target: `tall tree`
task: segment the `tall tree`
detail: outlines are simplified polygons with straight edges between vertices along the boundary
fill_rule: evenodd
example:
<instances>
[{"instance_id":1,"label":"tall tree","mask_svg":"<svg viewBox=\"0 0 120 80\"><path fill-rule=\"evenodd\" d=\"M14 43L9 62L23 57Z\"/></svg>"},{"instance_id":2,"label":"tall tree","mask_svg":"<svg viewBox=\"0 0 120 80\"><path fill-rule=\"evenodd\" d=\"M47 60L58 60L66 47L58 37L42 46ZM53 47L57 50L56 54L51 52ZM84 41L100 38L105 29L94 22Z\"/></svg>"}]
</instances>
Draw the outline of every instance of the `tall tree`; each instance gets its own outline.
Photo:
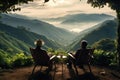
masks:
<instances>
[{"instance_id":1,"label":"tall tree","mask_svg":"<svg viewBox=\"0 0 120 80\"><path fill-rule=\"evenodd\" d=\"M14 11L19 10L21 9L15 5L28 4L29 1L35 1L33 0L0 0L0 13L4 13L5 12L6 13L10 11ZM44 0L43 4L44 3L45 3L49 1L50 0ZM54 1L55 0L53 0L53 1Z\"/></svg>"},{"instance_id":2,"label":"tall tree","mask_svg":"<svg viewBox=\"0 0 120 80\"><path fill-rule=\"evenodd\" d=\"M116 11L118 20L118 27L117 32L118 34L117 43L118 41L117 50L119 57L119 67L120 65L120 1L118 0L87 0L87 2L89 5L90 3L92 7L97 7L102 8L107 5L112 9Z\"/></svg>"},{"instance_id":3,"label":"tall tree","mask_svg":"<svg viewBox=\"0 0 120 80\"><path fill-rule=\"evenodd\" d=\"M15 5L20 5L26 3L26 4L30 1L34 1L32 0L0 0L0 13L12 11L20 10L20 8Z\"/></svg>"}]
</instances>

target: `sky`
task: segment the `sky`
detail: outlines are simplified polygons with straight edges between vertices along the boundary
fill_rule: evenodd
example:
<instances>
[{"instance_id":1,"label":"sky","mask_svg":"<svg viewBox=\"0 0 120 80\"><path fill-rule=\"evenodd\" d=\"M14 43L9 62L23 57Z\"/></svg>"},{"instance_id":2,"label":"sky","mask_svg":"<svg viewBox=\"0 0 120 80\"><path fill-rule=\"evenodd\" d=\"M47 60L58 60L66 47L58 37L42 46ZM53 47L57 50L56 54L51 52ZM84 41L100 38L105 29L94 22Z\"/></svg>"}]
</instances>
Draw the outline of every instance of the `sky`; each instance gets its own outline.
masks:
<instances>
[{"instance_id":1,"label":"sky","mask_svg":"<svg viewBox=\"0 0 120 80\"><path fill-rule=\"evenodd\" d=\"M51 0L48 2L44 4L43 5L43 0L36 0L33 2L28 3L30 4L26 4L19 6L21 7L21 11L14 12L21 15L24 15L36 18L43 18L58 17L63 16L68 14L81 13L104 13L112 15L116 16L114 15L116 15L114 11L107 7L106 7L99 9L100 8L95 8L91 7L91 5L90 4L86 4L86 1L84 0L79 1L81 0Z\"/></svg>"},{"instance_id":2,"label":"sky","mask_svg":"<svg viewBox=\"0 0 120 80\"><path fill-rule=\"evenodd\" d=\"M43 1L45 0L36 0L33 2L29 2L29 4L24 4L18 7L21 7L21 11L12 12L14 13L12 14L17 14L22 15L33 18L34 19L43 20L41 19L48 18L52 18L61 17L69 14L73 14L84 13L89 14L96 13L100 14L102 13L112 15L116 17L116 15L115 11L111 10L110 8L106 6L104 8L98 9L100 8L95 8L91 7L91 5L86 3L86 0L80 0L82 1L78 0L51 0L48 2L44 4ZM84 29L78 28L68 28L71 30L76 31L74 32L79 32L83 30ZM48 22L50 23L57 26L57 22ZM67 27L61 25L61 28L68 29ZM86 29L84 24L83 28ZM90 25L92 25L91 23Z\"/></svg>"}]
</instances>

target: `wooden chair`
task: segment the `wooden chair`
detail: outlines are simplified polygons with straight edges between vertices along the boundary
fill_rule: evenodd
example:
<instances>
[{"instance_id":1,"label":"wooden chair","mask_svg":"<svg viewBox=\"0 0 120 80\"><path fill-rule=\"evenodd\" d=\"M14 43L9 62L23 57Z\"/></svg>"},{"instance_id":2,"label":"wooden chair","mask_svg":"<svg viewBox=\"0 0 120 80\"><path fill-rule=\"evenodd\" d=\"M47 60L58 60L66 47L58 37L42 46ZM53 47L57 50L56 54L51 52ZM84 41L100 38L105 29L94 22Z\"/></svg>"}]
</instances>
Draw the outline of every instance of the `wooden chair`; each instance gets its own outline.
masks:
<instances>
[{"instance_id":1,"label":"wooden chair","mask_svg":"<svg viewBox=\"0 0 120 80\"><path fill-rule=\"evenodd\" d=\"M35 52L35 49L31 48L30 49L30 50L32 57L34 61L34 65L35 63L33 70L32 69L32 74L30 75L33 75L34 71L37 66L41 66L40 71L41 71L43 66L50 68L49 67L52 63L54 67L55 66L55 70L56 69L56 65L55 65L54 58L57 56L53 55L54 56L50 57L49 61L45 62L44 59L46 59L42 56L38 56ZM55 71L54 72L54 77L55 75ZM51 63L51 64L50 65L50 63Z\"/></svg>"}]
</instances>

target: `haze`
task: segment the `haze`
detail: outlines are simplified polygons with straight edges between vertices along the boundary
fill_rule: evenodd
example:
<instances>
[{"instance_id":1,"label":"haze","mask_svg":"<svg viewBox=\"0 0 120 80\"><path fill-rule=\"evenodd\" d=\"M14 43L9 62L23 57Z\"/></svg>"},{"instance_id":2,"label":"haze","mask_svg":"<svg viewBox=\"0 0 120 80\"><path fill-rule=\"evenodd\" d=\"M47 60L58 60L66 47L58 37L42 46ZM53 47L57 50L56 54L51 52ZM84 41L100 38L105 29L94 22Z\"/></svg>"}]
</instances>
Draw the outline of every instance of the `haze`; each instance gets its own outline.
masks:
<instances>
[{"instance_id":1,"label":"haze","mask_svg":"<svg viewBox=\"0 0 120 80\"><path fill-rule=\"evenodd\" d=\"M88 14L95 14L93 13L102 14L108 14L116 17L116 15L115 11L111 10L110 8L106 6L106 7L100 9L98 8L92 8L90 4L87 4L85 0L79 1L81 0L53 0L55 1L51 0L48 2L44 4L43 5L43 0L39 1L41 0L36 0L33 2L28 3L30 4L26 4L19 6L22 8L21 11L13 12L13 14L17 14L26 16L30 18L35 19L42 20L54 25L57 27L60 27L71 31L78 32L79 32L88 28L92 26L93 25L94 25L98 24L93 22L88 24L87 25L86 27L86 23L83 23L81 26L83 27L79 27L80 25L81 24L77 24L73 27L69 27L68 29L68 25L61 25L59 21L49 21L44 19L49 18L55 18L62 17L66 15L75 14L79 14L83 13Z\"/></svg>"}]
</instances>

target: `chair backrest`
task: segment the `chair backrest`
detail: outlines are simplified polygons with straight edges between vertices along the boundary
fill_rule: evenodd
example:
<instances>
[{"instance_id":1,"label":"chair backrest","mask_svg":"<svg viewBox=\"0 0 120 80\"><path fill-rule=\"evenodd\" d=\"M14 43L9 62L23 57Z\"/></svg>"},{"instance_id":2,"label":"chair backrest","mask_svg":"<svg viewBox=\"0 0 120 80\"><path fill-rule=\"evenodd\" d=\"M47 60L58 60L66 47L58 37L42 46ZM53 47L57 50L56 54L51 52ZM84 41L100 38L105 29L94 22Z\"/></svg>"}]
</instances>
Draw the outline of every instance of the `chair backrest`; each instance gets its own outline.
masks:
<instances>
[{"instance_id":1,"label":"chair backrest","mask_svg":"<svg viewBox=\"0 0 120 80\"><path fill-rule=\"evenodd\" d=\"M95 50L91 49L87 49L85 50L79 50L79 54L76 60L77 60L78 63L87 64L89 64L90 63L93 56L93 51Z\"/></svg>"},{"instance_id":2,"label":"chair backrest","mask_svg":"<svg viewBox=\"0 0 120 80\"><path fill-rule=\"evenodd\" d=\"M46 61L44 57L43 58L42 54L37 54L35 50L36 49L30 48L30 51L33 59L35 63L35 64L44 66L48 66L48 64L49 60Z\"/></svg>"}]
</instances>

